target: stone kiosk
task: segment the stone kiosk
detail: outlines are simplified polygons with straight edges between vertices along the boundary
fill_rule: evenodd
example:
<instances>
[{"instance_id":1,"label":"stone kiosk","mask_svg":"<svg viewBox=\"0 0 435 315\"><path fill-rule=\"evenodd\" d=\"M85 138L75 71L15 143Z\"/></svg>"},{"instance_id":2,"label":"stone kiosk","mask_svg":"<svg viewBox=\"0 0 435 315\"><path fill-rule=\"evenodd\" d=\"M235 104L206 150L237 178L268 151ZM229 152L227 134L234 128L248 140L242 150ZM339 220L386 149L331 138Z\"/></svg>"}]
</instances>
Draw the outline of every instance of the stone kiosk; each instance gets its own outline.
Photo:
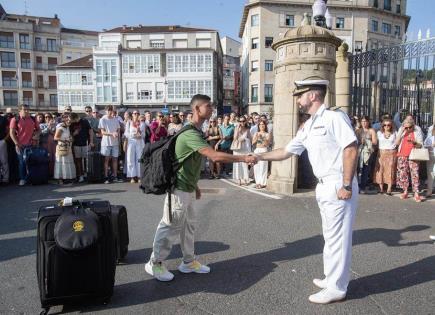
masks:
<instances>
[{"instance_id":1,"label":"stone kiosk","mask_svg":"<svg viewBox=\"0 0 435 315\"><path fill-rule=\"evenodd\" d=\"M336 51L342 41L327 29L310 25L303 25L297 28L289 30L271 46L276 51L275 72L274 111L274 146L278 148L283 147L295 136L298 129L298 122L299 110L295 99L292 95L295 80L318 79L328 79L330 83L325 102L327 106L333 105L335 101ZM271 175L268 181L268 190L285 195L293 194L297 188L297 156L284 161L272 163Z\"/></svg>"}]
</instances>

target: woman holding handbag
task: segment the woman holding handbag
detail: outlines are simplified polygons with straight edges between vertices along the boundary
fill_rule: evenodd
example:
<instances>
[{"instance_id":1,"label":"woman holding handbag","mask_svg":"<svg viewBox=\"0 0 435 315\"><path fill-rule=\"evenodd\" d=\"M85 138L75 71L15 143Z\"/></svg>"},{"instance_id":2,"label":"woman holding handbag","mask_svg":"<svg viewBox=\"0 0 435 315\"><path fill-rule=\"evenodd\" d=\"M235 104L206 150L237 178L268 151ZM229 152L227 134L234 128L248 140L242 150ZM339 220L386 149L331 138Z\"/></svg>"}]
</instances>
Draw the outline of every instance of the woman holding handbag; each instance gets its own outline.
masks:
<instances>
[{"instance_id":1,"label":"woman holding handbag","mask_svg":"<svg viewBox=\"0 0 435 315\"><path fill-rule=\"evenodd\" d=\"M433 187L435 175L435 127L434 129L435 123L435 116L433 126L429 127L427 136L424 142L424 147L428 148L429 154L429 160L426 165L427 167L427 188L426 197L431 197L433 192Z\"/></svg>"},{"instance_id":2,"label":"woman holding handbag","mask_svg":"<svg viewBox=\"0 0 435 315\"><path fill-rule=\"evenodd\" d=\"M231 145L231 149L234 155L243 155L251 153L251 139L250 130L247 125L247 121L245 117L241 116L238 121L238 124L235 131L234 135L234 139ZM238 180L240 186L242 184L242 180L244 185L249 185L249 174L248 165L243 162L234 162L233 165L233 179Z\"/></svg>"},{"instance_id":3,"label":"woman holding handbag","mask_svg":"<svg viewBox=\"0 0 435 315\"><path fill-rule=\"evenodd\" d=\"M139 112L135 110L133 113L133 118L126 123L125 129L124 136L127 141L126 154L126 174L127 178L130 178L130 183L137 183L140 176L140 164L139 160L141 157L142 151L145 145L144 141L146 133L146 128L145 124L139 120Z\"/></svg>"},{"instance_id":4,"label":"woman holding handbag","mask_svg":"<svg viewBox=\"0 0 435 315\"><path fill-rule=\"evenodd\" d=\"M408 197L409 178L411 177L412 187L414 194L414 199L416 202L420 202L424 199L418 194L419 184L419 163L409 158L413 149L422 147L423 140L420 133L418 133L413 119L408 117L403 123L402 127L399 130L396 140L396 145L398 146L396 184L398 187L403 189L403 192L400 197L402 199L407 199Z\"/></svg>"},{"instance_id":5,"label":"woman holding handbag","mask_svg":"<svg viewBox=\"0 0 435 315\"><path fill-rule=\"evenodd\" d=\"M63 180L70 179L74 179L76 176L76 172L74 160L71 147L72 143L72 137L69 128L71 121L69 114L62 114L62 123L58 124L55 131L54 140L57 141L56 150L56 155L54 173L54 178L58 180L60 185L63 185Z\"/></svg>"}]
</instances>

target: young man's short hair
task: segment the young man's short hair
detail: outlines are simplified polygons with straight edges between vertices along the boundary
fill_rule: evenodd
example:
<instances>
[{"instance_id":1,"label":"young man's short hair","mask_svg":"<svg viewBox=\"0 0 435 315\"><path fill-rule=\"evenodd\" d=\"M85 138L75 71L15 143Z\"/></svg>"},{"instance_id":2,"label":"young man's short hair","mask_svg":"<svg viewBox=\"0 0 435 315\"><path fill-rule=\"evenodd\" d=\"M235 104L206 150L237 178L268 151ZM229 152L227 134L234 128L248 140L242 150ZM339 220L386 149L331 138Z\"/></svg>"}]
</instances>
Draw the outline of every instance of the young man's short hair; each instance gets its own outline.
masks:
<instances>
[{"instance_id":1,"label":"young man's short hair","mask_svg":"<svg viewBox=\"0 0 435 315\"><path fill-rule=\"evenodd\" d=\"M20 107L21 111L23 109L29 109L30 108L29 105L25 104L21 104Z\"/></svg>"},{"instance_id":2,"label":"young man's short hair","mask_svg":"<svg viewBox=\"0 0 435 315\"><path fill-rule=\"evenodd\" d=\"M91 111L92 109L92 107L88 105L89 106L85 106L85 111L90 109Z\"/></svg>"},{"instance_id":3,"label":"young man's short hair","mask_svg":"<svg viewBox=\"0 0 435 315\"><path fill-rule=\"evenodd\" d=\"M210 102L211 100L211 98L209 96L201 94L197 94L193 96L191 100L190 105L192 108L197 102L201 101L202 102Z\"/></svg>"},{"instance_id":4,"label":"young man's short hair","mask_svg":"<svg viewBox=\"0 0 435 315\"><path fill-rule=\"evenodd\" d=\"M105 110L108 111L114 111L114 109L113 105L109 105L105 107Z\"/></svg>"}]
</instances>

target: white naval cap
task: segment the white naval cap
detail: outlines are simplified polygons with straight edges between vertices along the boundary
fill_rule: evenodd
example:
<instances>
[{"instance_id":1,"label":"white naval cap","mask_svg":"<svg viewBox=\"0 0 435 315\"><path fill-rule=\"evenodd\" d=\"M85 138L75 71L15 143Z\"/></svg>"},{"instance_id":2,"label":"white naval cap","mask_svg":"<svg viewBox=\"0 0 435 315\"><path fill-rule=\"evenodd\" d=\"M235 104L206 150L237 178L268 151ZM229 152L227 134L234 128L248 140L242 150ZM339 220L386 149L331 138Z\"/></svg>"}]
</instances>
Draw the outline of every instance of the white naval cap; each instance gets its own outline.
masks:
<instances>
[{"instance_id":1,"label":"white naval cap","mask_svg":"<svg viewBox=\"0 0 435 315\"><path fill-rule=\"evenodd\" d=\"M293 95L296 96L300 95L312 89L316 89L322 88L320 89L325 89L329 86L329 82L328 80L312 79L310 80L306 80L294 81L296 87L293 91Z\"/></svg>"}]
</instances>

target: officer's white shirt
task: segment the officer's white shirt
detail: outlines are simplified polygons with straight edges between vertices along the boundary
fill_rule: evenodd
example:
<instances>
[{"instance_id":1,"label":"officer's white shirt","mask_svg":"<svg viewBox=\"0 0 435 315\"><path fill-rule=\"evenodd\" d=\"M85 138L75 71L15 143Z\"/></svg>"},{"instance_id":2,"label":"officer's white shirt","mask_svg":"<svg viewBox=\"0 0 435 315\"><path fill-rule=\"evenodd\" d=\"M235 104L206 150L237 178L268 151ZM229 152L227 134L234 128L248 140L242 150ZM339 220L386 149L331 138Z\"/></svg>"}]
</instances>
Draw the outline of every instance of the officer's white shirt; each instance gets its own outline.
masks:
<instances>
[{"instance_id":1,"label":"officer's white shirt","mask_svg":"<svg viewBox=\"0 0 435 315\"><path fill-rule=\"evenodd\" d=\"M307 149L310 162L312 166L314 175L318 178L333 175L343 175L343 150L350 144L357 140L349 119L343 112L327 110L325 105L323 104L314 115L309 118L291 141L287 145L285 149L290 153L300 155L306 149Z\"/></svg>"}]
</instances>

